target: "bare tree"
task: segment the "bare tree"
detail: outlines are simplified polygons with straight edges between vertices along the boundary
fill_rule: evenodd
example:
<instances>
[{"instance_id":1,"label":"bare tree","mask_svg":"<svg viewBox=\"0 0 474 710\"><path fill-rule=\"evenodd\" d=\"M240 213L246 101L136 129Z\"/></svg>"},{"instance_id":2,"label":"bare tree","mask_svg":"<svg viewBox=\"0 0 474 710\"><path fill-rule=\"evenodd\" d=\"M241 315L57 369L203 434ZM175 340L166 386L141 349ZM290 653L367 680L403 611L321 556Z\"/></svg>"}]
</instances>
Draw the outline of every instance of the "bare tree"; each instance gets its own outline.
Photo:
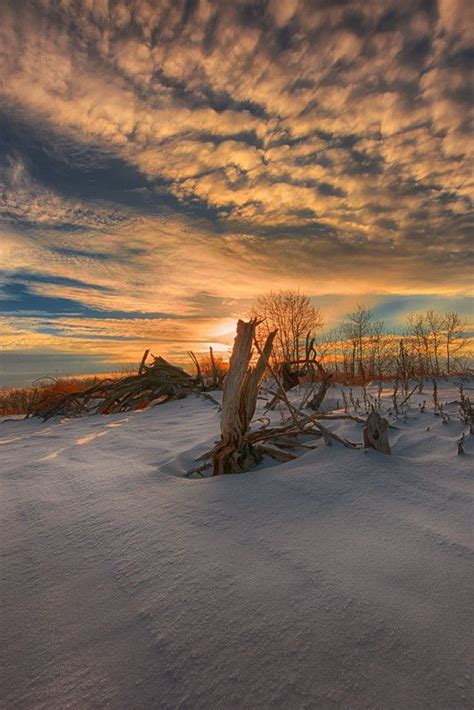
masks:
<instances>
[{"instance_id":1,"label":"bare tree","mask_svg":"<svg viewBox=\"0 0 474 710\"><path fill-rule=\"evenodd\" d=\"M464 336L466 325L466 320L461 318L457 312L452 311L444 313L443 326L445 334L446 364L447 375L452 372L453 356L461 350L463 349L466 344Z\"/></svg>"},{"instance_id":2,"label":"bare tree","mask_svg":"<svg viewBox=\"0 0 474 710\"><path fill-rule=\"evenodd\" d=\"M367 338L371 335L373 327L371 311L366 306L358 305L355 311L347 315L347 321L341 325L341 335L351 344L351 361L350 365L351 371L351 377L353 381L357 374L361 381L365 381L366 375L364 363L365 346Z\"/></svg>"},{"instance_id":3,"label":"bare tree","mask_svg":"<svg viewBox=\"0 0 474 710\"><path fill-rule=\"evenodd\" d=\"M425 318L429 329L429 335L432 354L434 375L439 376L441 373L440 359L443 333L443 317L432 309L431 309L426 312Z\"/></svg>"},{"instance_id":4,"label":"bare tree","mask_svg":"<svg viewBox=\"0 0 474 710\"><path fill-rule=\"evenodd\" d=\"M407 335L415 354L419 376L423 378L432 372L432 368L429 337L429 330L426 321L425 313L410 313L407 318Z\"/></svg>"},{"instance_id":5,"label":"bare tree","mask_svg":"<svg viewBox=\"0 0 474 710\"><path fill-rule=\"evenodd\" d=\"M410 378L412 377L414 369L414 355L407 348L407 339L402 337L399 341L398 347L398 351L395 356L396 376L397 381L401 384L403 393L406 399L408 397L409 392Z\"/></svg>"},{"instance_id":6,"label":"bare tree","mask_svg":"<svg viewBox=\"0 0 474 710\"><path fill-rule=\"evenodd\" d=\"M319 308L313 305L309 297L297 291L291 290L281 290L277 292L272 292L258 297L252 309L252 316L260 322L258 331L259 341L264 341L272 331L278 330L274 345L274 356L281 362L296 364L304 360L306 338L309 333L313 334L323 326L323 318Z\"/></svg>"},{"instance_id":7,"label":"bare tree","mask_svg":"<svg viewBox=\"0 0 474 710\"><path fill-rule=\"evenodd\" d=\"M335 377L338 378L340 367L339 359L340 353L340 345L339 341L340 337L340 333L337 329L333 329L321 335L318 339L317 348L320 361L323 362L326 368L332 369Z\"/></svg>"},{"instance_id":8,"label":"bare tree","mask_svg":"<svg viewBox=\"0 0 474 710\"><path fill-rule=\"evenodd\" d=\"M371 326L369 335L367 339L368 363L367 368L368 370L367 375L369 379L376 378L382 379L389 369L393 358L390 352L390 340L387 336L384 322L380 320L376 320Z\"/></svg>"},{"instance_id":9,"label":"bare tree","mask_svg":"<svg viewBox=\"0 0 474 710\"><path fill-rule=\"evenodd\" d=\"M456 311L447 312L443 315L431 309L423 313L414 313L409 315L407 319L407 335L412 348L416 355L418 375L423 376L439 376L442 372L444 364L446 373L450 374L453 369L453 356L465 347L467 341L464 337L466 322Z\"/></svg>"}]
</instances>

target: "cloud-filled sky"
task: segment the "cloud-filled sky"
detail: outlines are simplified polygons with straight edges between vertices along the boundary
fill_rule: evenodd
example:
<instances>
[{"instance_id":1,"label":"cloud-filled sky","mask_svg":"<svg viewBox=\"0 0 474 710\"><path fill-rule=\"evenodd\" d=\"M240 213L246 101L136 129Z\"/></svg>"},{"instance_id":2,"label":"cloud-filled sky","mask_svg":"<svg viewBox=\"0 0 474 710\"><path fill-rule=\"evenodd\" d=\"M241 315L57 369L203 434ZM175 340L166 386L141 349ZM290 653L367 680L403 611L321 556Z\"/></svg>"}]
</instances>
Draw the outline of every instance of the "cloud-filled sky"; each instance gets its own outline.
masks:
<instances>
[{"instance_id":1,"label":"cloud-filled sky","mask_svg":"<svg viewBox=\"0 0 474 710\"><path fill-rule=\"evenodd\" d=\"M3 0L0 4L0 286L1 385L50 371L97 371L138 359L146 346L174 358L188 349L225 348L231 339L234 317L245 314L255 296L272 288L300 288L321 305L329 325L359 301L368 303L389 322L398 322L411 310L428 307L453 308L471 315L472 271L472 81L474 4L468 0L148 0Z\"/></svg>"}]
</instances>

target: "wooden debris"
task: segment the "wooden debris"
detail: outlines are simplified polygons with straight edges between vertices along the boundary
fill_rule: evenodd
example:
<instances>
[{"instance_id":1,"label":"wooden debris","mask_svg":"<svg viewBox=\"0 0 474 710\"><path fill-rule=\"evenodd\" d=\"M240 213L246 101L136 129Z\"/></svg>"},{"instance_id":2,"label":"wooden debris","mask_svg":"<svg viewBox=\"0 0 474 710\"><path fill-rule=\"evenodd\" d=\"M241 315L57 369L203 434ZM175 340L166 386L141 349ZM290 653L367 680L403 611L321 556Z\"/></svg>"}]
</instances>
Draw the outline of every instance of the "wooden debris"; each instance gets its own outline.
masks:
<instances>
[{"instance_id":1,"label":"wooden debris","mask_svg":"<svg viewBox=\"0 0 474 710\"><path fill-rule=\"evenodd\" d=\"M276 460L282 462L286 462L294 460L299 456L288 451L261 443L256 445L256 447L259 452L267 455Z\"/></svg>"},{"instance_id":2,"label":"wooden debris","mask_svg":"<svg viewBox=\"0 0 474 710\"><path fill-rule=\"evenodd\" d=\"M323 378L317 391L307 404L307 407L315 411L319 410L320 407L332 382L333 376L331 373L324 373Z\"/></svg>"},{"instance_id":3,"label":"wooden debris","mask_svg":"<svg viewBox=\"0 0 474 710\"><path fill-rule=\"evenodd\" d=\"M373 408L367 419L363 434L364 444L365 448L373 448L376 450L389 455L391 452L388 436L388 421L380 416L378 412Z\"/></svg>"},{"instance_id":4,"label":"wooden debris","mask_svg":"<svg viewBox=\"0 0 474 710\"><path fill-rule=\"evenodd\" d=\"M109 414L140 409L152 404L160 404L170 400L182 398L193 391L200 391L201 385L200 371L195 378L181 368L173 365L161 357L153 357L151 364L146 364L149 351L146 351L141 361L137 374L115 379L106 379L82 391L60 396L52 404L50 398L45 401L39 398L30 412L29 416L39 416L46 420L54 416L81 416L89 414Z\"/></svg>"},{"instance_id":5,"label":"wooden debris","mask_svg":"<svg viewBox=\"0 0 474 710\"><path fill-rule=\"evenodd\" d=\"M218 411L221 411L221 405L219 401L208 392L203 392L199 393L201 397L214 404L218 409Z\"/></svg>"},{"instance_id":6,"label":"wooden debris","mask_svg":"<svg viewBox=\"0 0 474 710\"><path fill-rule=\"evenodd\" d=\"M416 384L403 400L399 406L399 408L403 407L410 399L417 390L420 391L421 386L421 382L417 382Z\"/></svg>"},{"instance_id":7,"label":"wooden debris","mask_svg":"<svg viewBox=\"0 0 474 710\"><path fill-rule=\"evenodd\" d=\"M211 467L211 463L207 462L199 466L197 466L187 471L185 475L186 478L191 478L189 477L196 476L203 477L203 472Z\"/></svg>"},{"instance_id":8,"label":"wooden debris","mask_svg":"<svg viewBox=\"0 0 474 710\"><path fill-rule=\"evenodd\" d=\"M338 435L323 425L319 421L323 416L317 414L310 416L290 403L284 391L280 387L279 394L284 401L289 411L290 415L297 430L306 434L305 427L309 424L323 437L328 446L332 444L328 443L333 440L344 445L347 448L358 448L358 445Z\"/></svg>"},{"instance_id":9,"label":"wooden debris","mask_svg":"<svg viewBox=\"0 0 474 710\"><path fill-rule=\"evenodd\" d=\"M349 419L365 424L366 420L358 416L346 414L307 414L301 407L294 406L289 400L277 369L272 366L270 358L275 333L271 333L262 351L257 341L253 341L260 357L254 369L250 365L252 354L252 333L255 327L255 320L248 323L239 322L223 396L221 430L221 439L213 449L201 455L196 461L212 461L213 475L246 471L256 465L264 454L280 461L290 461L297 457L295 449L313 449L317 447L307 441L321 437L329 447L334 442L355 450L362 445L354 443L337 434L322 424L321 419ZM277 398L287 407L289 417L281 426L270 426L270 419L265 416L253 421L261 425L258 429L250 430L250 424L255 411L260 381L267 368L276 383L277 391L268 390L269 394ZM201 474L205 466L190 470L189 475Z\"/></svg>"}]
</instances>

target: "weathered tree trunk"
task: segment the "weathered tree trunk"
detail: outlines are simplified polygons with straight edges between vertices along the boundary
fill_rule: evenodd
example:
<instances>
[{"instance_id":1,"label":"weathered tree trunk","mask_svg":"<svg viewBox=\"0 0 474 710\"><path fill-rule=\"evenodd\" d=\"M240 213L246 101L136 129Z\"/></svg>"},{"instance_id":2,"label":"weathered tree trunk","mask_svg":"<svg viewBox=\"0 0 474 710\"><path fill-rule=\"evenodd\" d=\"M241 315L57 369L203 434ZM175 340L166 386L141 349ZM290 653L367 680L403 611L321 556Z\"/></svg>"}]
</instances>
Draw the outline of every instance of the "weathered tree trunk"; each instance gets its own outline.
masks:
<instances>
[{"instance_id":1,"label":"weathered tree trunk","mask_svg":"<svg viewBox=\"0 0 474 710\"><path fill-rule=\"evenodd\" d=\"M270 333L255 367L250 367L254 339L258 322L255 318L247 322L239 320L228 372L225 381L222 405L221 438L213 453L213 475L236 473L248 470L260 460L261 456L246 437L256 406L259 385L268 363L277 331Z\"/></svg>"},{"instance_id":2,"label":"weathered tree trunk","mask_svg":"<svg viewBox=\"0 0 474 710\"><path fill-rule=\"evenodd\" d=\"M375 410L372 410L367 419L363 434L364 444L365 448L372 448L383 453L387 454L391 453L388 437L388 421L380 416Z\"/></svg>"}]
</instances>

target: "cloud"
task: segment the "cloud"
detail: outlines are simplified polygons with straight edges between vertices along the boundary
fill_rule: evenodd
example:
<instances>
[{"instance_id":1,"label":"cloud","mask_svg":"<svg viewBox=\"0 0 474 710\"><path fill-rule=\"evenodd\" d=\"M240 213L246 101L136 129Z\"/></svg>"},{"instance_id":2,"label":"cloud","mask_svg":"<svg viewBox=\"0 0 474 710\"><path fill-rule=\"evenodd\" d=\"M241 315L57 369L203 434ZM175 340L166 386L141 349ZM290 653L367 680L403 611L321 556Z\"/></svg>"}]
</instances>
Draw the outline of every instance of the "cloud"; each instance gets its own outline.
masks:
<instances>
[{"instance_id":1,"label":"cloud","mask_svg":"<svg viewBox=\"0 0 474 710\"><path fill-rule=\"evenodd\" d=\"M6 154L4 163L0 165L0 185L2 189L0 196L0 213L5 224L31 226L42 228L69 230L97 229L118 224L127 219L124 209L118 209L112 205L105 205L100 199L87 204L63 196L32 179L23 160L19 157ZM133 218L129 214L128 219Z\"/></svg>"},{"instance_id":2,"label":"cloud","mask_svg":"<svg viewBox=\"0 0 474 710\"><path fill-rule=\"evenodd\" d=\"M267 288L299 286L313 295L380 293L389 284L393 293L458 293L470 288L472 217L472 142L467 121L472 97L469 67L469 4L460 0L313 2L309 0L231 1L137 0L47 0L31 6L7 0L0 5L0 222L5 270L2 283L23 285L32 297L64 301L105 313L169 314L171 318L232 317L246 308L250 299Z\"/></svg>"}]
</instances>

